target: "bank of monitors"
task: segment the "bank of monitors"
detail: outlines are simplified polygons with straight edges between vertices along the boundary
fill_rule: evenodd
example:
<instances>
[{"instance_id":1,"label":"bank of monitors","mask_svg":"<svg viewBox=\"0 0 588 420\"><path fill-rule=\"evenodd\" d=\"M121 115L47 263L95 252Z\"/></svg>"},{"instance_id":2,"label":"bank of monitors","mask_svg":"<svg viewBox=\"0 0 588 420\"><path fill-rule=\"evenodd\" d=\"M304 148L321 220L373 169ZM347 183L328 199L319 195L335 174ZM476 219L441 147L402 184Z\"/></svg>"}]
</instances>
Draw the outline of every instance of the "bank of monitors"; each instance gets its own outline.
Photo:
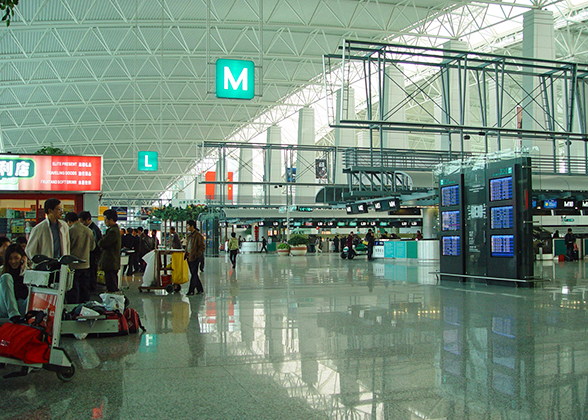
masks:
<instances>
[{"instance_id":1,"label":"bank of monitors","mask_svg":"<svg viewBox=\"0 0 588 420\"><path fill-rule=\"evenodd\" d=\"M514 208L513 204L508 206L494 207L491 208L490 228L495 230L498 229L512 229L514 226Z\"/></svg>"},{"instance_id":2,"label":"bank of monitors","mask_svg":"<svg viewBox=\"0 0 588 420\"><path fill-rule=\"evenodd\" d=\"M442 256L460 256L461 252L461 236L442 236Z\"/></svg>"},{"instance_id":3,"label":"bank of monitors","mask_svg":"<svg viewBox=\"0 0 588 420\"><path fill-rule=\"evenodd\" d=\"M511 200L513 197L513 176L508 176L506 177L498 178L490 180L490 201L492 202L496 201Z\"/></svg>"},{"instance_id":4,"label":"bank of monitors","mask_svg":"<svg viewBox=\"0 0 588 420\"><path fill-rule=\"evenodd\" d=\"M441 187L441 206L445 207L448 206L456 206L460 204L460 185L451 185L449 186Z\"/></svg>"},{"instance_id":5,"label":"bank of monitors","mask_svg":"<svg viewBox=\"0 0 588 420\"><path fill-rule=\"evenodd\" d=\"M453 210L449 211L442 211L442 231L458 231L460 228L460 210Z\"/></svg>"},{"instance_id":6,"label":"bank of monitors","mask_svg":"<svg viewBox=\"0 0 588 420\"><path fill-rule=\"evenodd\" d=\"M514 256L514 235L510 234L506 235L490 235L491 255L494 257L505 257L509 258Z\"/></svg>"}]
</instances>

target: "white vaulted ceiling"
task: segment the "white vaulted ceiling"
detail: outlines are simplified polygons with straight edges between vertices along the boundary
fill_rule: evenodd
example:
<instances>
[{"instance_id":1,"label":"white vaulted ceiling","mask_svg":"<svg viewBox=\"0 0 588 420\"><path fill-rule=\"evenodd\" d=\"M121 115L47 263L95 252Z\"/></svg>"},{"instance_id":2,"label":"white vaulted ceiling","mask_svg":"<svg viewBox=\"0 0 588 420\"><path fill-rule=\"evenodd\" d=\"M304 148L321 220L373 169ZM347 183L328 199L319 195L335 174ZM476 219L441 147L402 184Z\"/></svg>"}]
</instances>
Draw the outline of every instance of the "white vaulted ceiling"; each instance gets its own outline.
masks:
<instances>
[{"instance_id":1,"label":"white vaulted ceiling","mask_svg":"<svg viewBox=\"0 0 588 420\"><path fill-rule=\"evenodd\" d=\"M280 113L260 124L258 117L279 104L299 107L312 103L317 98L306 95L291 95L310 83L316 83L322 71L322 54L336 53L343 39L386 41L436 46L450 39L465 39L478 48L491 49L496 45L516 44L522 21L521 14L533 6L544 6L555 12L563 23L558 34L558 56L585 61L586 56L584 4L569 1L539 2L516 0L510 2L419 0L382 1L333 0L21 0L10 28L0 27L0 139L5 152L30 153L50 144L72 154L98 154L104 157L104 197L158 198L195 165L197 142L204 140L224 141L251 122L258 121L257 133L283 117ZM219 58L253 59L263 78L262 94L247 102L214 98L214 62ZM140 149L160 152L158 173L142 173L137 170L137 153Z\"/></svg>"}]
</instances>

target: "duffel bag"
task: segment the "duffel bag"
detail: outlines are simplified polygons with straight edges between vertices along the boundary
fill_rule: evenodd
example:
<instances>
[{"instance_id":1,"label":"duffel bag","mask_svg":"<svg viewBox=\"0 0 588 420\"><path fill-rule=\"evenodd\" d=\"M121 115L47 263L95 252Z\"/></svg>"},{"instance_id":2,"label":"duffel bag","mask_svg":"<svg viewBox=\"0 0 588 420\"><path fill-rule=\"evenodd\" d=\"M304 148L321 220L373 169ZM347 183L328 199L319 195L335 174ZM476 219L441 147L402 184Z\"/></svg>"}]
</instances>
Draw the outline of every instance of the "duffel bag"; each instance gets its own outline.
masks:
<instances>
[{"instance_id":1,"label":"duffel bag","mask_svg":"<svg viewBox=\"0 0 588 420\"><path fill-rule=\"evenodd\" d=\"M28 364L33 364L38 363L45 364L49 362L51 336L41 327L24 324L5 323L0 328L0 356L18 359Z\"/></svg>"}]
</instances>

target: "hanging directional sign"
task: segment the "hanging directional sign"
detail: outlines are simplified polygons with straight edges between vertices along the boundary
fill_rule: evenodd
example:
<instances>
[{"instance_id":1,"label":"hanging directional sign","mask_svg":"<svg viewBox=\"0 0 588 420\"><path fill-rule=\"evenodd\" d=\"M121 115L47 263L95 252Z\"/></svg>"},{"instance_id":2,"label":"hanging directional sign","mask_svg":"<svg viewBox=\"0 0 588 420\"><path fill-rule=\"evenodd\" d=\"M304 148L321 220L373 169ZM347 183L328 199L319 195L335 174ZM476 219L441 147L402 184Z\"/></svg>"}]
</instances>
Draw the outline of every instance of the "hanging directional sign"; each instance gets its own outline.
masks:
<instances>
[{"instance_id":1,"label":"hanging directional sign","mask_svg":"<svg viewBox=\"0 0 588 420\"><path fill-rule=\"evenodd\" d=\"M146 151L138 151L138 171L158 171L158 152Z\"/></svg>"},{"instance_id":2,"label":"hanging directional sign","mask_svg":"<svg viewBox=\"0 0 588 420\"><path fill-rule=\"evenodd\" d=\"M216 60L216 95L218 98L253 99L255 93L254 78L254 65L253 61L244 60L222 59Z\"/></svg>"}]
</instances>

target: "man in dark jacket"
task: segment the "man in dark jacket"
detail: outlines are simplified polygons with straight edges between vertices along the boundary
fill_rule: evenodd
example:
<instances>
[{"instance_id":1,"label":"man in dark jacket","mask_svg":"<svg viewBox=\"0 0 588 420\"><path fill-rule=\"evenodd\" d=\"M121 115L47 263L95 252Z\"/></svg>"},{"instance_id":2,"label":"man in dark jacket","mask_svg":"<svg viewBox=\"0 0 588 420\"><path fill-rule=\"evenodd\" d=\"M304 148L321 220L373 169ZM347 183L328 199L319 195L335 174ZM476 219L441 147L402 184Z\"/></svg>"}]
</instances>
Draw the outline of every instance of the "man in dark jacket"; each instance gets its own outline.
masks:
<instances>
[{"instance_id":1,"label":"man in dark jacket","mask_svg":"<svg viewBox=\"0 0 588 420\"><path fill-rule=\"evenodd\" d=\"M199 295L204 293L203 287L198 274L198 268L204 258L205 242L203 237L196 227L196 222L190 219L187 223L187 230L189 233L186 250L185 257L187 259L190 271L191 277L189 289L187 295L194 295L194 290L196 289Z\"/></svg>"},{"instance_id":2,"label":"man in dark jacket","mask_svg":"<svg viewBox=\"0 0 588 420\"><path fill-rule=\"evenodd\" d=\"M120 230L116 222L118 218L115 210L111 209L107 209L104 213L105 224L108 228L104 236L99 243L101 250L101 255L100 266L104 272L106 287L108 292L115 292L119 290L118 285L118 272L120 268L120 262L121 240Z\"/></svg>"},{"instance_id":3,"label":"man in dark jacket","mask_svg":"<svg viewBox=\"0 0 588 420\"><path fill-rule=\"evenodd\" d=\"M97 275L98 267L100 259L100 254L101 252L98 243L102 238L102 233L100 229L92 220L91 213L88 211L81 211L78 216L81 223L85 226L92 230L96 246L94 248L90 253L90 265L88 277L88 282L90 291L95 291L97 283Z\"/></svg>"},{"instance_id":4,"label":"man in dark jacket","mask_svg":"<svg viewBox=\"0 0 588 420\"><path fill-rule=\"evenodd\" d=\"M368 229L368 232L365 237L365 241L367 242L366 248L367 246L367 260L369 261L373 260L373 250L375 243L375 238L372 229Z\"/></svg>"},{"instance_id":5,"label":"man in dark jacket","mask_svg":"<svg viewBox=\"0 0 588 420\"><path fill-rule=\"evenodd\" d=\"M566 248L566 252L568 259L568 261L574 261L575 259L574 250L574 246L576 242L576 240L575 236L572 232L572 228L568 228L567 234L565 235L564 240Z\"/></svg>"},{"instance_id":6,"label":"man in dark jacket","mask_svg":"<svg viewBox=\"0 0 588 420\"><path fill-rule=\"evenodd\" d=\"M174 227L170 227L170 233L169 231L170 239L170 247L173 249L182 249L181 241Z\"/></svg>"}]
</instances>

